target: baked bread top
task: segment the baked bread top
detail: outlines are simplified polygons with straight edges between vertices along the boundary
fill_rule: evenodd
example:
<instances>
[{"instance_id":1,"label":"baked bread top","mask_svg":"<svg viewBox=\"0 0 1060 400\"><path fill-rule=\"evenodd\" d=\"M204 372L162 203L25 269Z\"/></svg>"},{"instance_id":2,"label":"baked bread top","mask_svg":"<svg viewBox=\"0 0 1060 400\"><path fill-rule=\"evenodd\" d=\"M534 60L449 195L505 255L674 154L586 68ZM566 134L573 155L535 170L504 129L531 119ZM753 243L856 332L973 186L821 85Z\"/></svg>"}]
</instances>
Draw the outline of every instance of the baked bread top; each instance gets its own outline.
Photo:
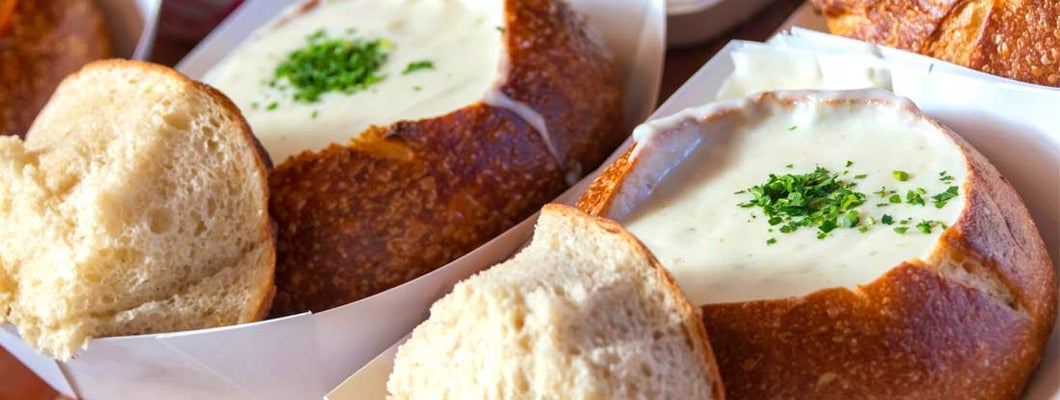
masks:
<instances>
[{"instance_id":1,"label":"baked bread top","mask_svg":"<svg viewBox=\"0 0 1060 400\"><path fill-rule=\"evenodd\" d=\"M236 108L222 94L164 67L140 62L112 60L91 63L66 79L32 125L25 141L15 137L0 137L0 320L13 323L27 342L44 354L66 360L93 337L177 331L257 321L265 316L271 303L275 257L273 231L267 209L269 162Z\"/></svg>"},{"instance_id":2,"label":"baked bread top","mask_svg":"<svg viewBox=\"0 0 1060 400\"><path fill-rule=\"evenodd\" d=\"M430 318L415 329L409 339L399 347L387 386L392 399L422 398L483 399L544 399L548 398L593 399L723 399L724 395L698 311L687 300L669 275L638 240L612 221L593 218L571 207L551 204L543 208L531 244L513 258L457 284L451 292L432 306Z\"/></svg>"},{"instance_id":3,"label":"baked bread top","mask_svg":"<svg viewBox=\"0 0 1060 400\"><path fill-rule=\"evenodd\" d=\"M753 128L782 117L794 122L774 126L771 135L801 135L803 129L818 125L824 138L839 134L848 137L817 143L809 136L783 153L760 154L759 162L778 165L777 181L781 182L815 164L833 169L839 182L859 183L846 188L867 195L864 204L853 207L857 219L847 228L837 227L818 240L813 237L778 258L768 258L771 246L787 245L803 233L821 234L817 223L784 234L785 219L771 226L771 218L758 204L745 208L746 219L703 219L689 235L707 236L718 230L731 233L722 239L737 250L762 245L767 250L748 252L749 263L710 267L733 269L737 285L752 296L712 300L710 290L697 289L679 273L674 274L691 299L699 299L729 398L1017 398L1038 365L1056 316L1056 276L1042 240L1018 195L989 162L963 139L916 109L912 103L880 91L845 93L795 92L764 93L747 99L698 108L658 122L649 137L637 136L636 146L607 169L579 202L579 207L627 224L668 267L682 254L652 244L655 239L629 222L637 206L674 203L672 198L655 198L655 190L667 184L660 168L649 160L669 159L675 164L692 161L701 167L706 180L672 181L694 194L701 183L725 178L725 171L714 168L718 157L746 162L740 151L723 148L735 136L769 140L752 134ZM892 191L910 183L916 196L916 174L944 180L938 170L862 171L864 157L885 156L894 149L906 149L891 157L902 163L956 154L962 171L948 171L957 197L937 196L934 190L921 195L924 205L911 204L908 190L902 190L897 203L891 203ZM926 252L917 254L916 247L901 247L910 254L889 265L864 264L874 257L854 257L848 267L852 274L876 270L876 275L837 285L817 268L868 249L883 252L894 250L880 235L914 235L932 240ZM760 291L770 286L769 280L747 286L745 276L783 277L785 267L817 249L823 261L799 265L808 278L820 279L819 286L777 296ZM949 197L941 210L961 203L953 220L922 226L917 219L903 226L905 212L896 206L936 209L936 199ZM755 188L733 187L720 192L733 197L731 202L701 202L703 207L741 209L737 204L754 199ZM889 143L868 142L859 155L842 152L849 148L835 140L851 140L866 133L892 135ZM904 135L930 135L951 145L907 148L898 143ZM828 121L875 109L880 118L844 128ZM896 176L885 188L864 186L864 173ZM836 250L827 246L841 234L866 238ZM703 250L709 259L716 252L689 239L676 239L692 252ZM664 206L676 227L693 217ZM888 225L879 215L871 226L867 218L880 209L893 216ZM746 223L761 230L742 235L731 227ZM767 233L777 241L771 245L760 239ZM847 174L841 171L847 158L853 161ZM823 146L824 153L808 151L807 146ZM684 156L698 145L700 156ZM759 256L770 262L755 266ZM793 162L791 172L783 165ZM846 211L835 222L842 223Z\"/></svg>"},{"instance_id":4,"label":"baked bread top","mask_svg":"<svg viewBox=\"0 0 1060 400\"><path fill-rule=\"evenodd\" d=\"M812 0L812 4L827 18L831 33L912 51L992 74L1027 82L1050 86L1060 86L1060 4L1053 0L1029 0L1021 1L999 0L938 0L917 2L902 0Z\"/></svg>"},{"instance_id":5,"label":"baked bread top","mask_svg":"<svg viewBox=\"0 0 1060 400\"><path fill-rule=\"evenodd\" d=\"M373 295L427 273L476 248L526 218L603 160L625 137L620 128L622 100L613 54L581 17L560 0L510 0L496 4L503 7L503 26L486 28L500 41L497 78L481 99L445 114L370 126L363 132L349 132L350 140L332 144L322 150L301 152L281 163L270 179L273 194L270 207L279 225L276 314L283 315L311 310L321 311ZM377 95L404 97L411 88L392 93L380 91ZM340 110L353 118L358 110Z\"/></svg>"},{"instance_id":6,"label":"baked bread top","mask_svg":"<svg viewBox=\"0 0 1060 400\"><path fill-rule=\"evenodd\" d=\"M0 0L0 135L25 135L34 119L63 78L81 68L85 63L110 56L111 48L101 12L93 0L40 1L36 0Z\"/></svg>"}]
</instances>

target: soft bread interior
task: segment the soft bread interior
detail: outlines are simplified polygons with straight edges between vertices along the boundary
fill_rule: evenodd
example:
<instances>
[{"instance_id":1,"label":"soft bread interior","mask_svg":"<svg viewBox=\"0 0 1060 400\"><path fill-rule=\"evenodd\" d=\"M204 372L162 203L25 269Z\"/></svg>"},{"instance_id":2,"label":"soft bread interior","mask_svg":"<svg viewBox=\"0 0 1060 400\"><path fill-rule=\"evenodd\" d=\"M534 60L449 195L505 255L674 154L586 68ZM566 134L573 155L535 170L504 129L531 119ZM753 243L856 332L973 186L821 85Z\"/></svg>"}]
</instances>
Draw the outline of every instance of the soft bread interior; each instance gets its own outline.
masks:
<instances>
[{"instance_id":1,"label":"soft bread interior","mask_svg":"<svg viewBox=\"0 0 1060 400\"><path fill-rule=\"evenodd\" d=\"M452 292L432 306L430 318L414 330L410 339L399 348L388 386L392 399L419 398L475 398L479 399L554 398L615 399L623 398L674 399L702 399L720 391L711 355L696 312L642 245L615 224L595 219L566 206L548 205L541 214L532 243L515 257L456 285Z\"/></svg>"},{"instance_id":2,"label":"soft bread interior","mask_svg":"<svg viewBox=\"0 0 1060 400\"><path fill-rule=\"evenodd\" d=\"M623 223L639 237L674 275L693 303L702 304L772 299L804 295L830 287L851 287L870 283L903 261L926 260L932 255L945 228L954 224L965 208L967 161L961 148L947 130L915 111L914 105L884 92L875 90L846 92L779 92L701 107L642 125L634 134L638 143L632 153L633 167L622 182L606 216ZM805 174L823 166L866 197L856 209L860 226L835 229L822 238L817 227L806 227L784 234L759 208L738 206L754 198L747 190L768 180L770 175ZM959 192L939 209L930 198L952 187ZM925 188L922 205L908 204L909 191ZM937 224L926 233L916 227L922 220ZM894 178L895 170L909 174L904 182ZM891 203L890 196L900 196L901 203ZM946 172L950 179L940 180L940 172Z\"/></svg>"},{"instance_id":3,"label":"soft bread interior","mask_svg":"<svg viewBox=\"0 0 1060 400\"><path fill-rule=\"evenodd\" d=\"M66 80L34 123L25 143L10 137L0 141L0 245L0 318L17 324L21 335L42 352L65 360L92 337L174 331L255 321L266 311L273 288L274 253L267 208L266 168L240 115L223 97L166 69L139 63L106 62L94 64Z\"/></svg>"}]
</instances>

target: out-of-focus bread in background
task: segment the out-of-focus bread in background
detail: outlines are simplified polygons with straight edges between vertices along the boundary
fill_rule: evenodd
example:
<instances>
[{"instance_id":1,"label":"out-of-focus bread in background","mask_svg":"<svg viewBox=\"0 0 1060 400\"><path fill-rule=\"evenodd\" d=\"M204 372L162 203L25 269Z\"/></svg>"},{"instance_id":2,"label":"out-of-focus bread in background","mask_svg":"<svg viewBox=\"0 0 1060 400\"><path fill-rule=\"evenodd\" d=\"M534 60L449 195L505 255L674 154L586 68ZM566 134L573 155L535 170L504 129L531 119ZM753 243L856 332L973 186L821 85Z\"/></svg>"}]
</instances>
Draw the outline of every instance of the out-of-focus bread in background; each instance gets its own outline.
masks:
<instances>
[{"instance_id":1,"label":"out-of-focus bread in background","mask_svg":"<svg viewBox=\"0 0 1060 400\"><path fill-rule=\"evenodd\" d=\"M51 94L65 76L76 71L88 62L111 56L111 48L102 13L93 0L0 0L0 134L24 136L36 115L47 101Z\"/></svg>"},{"instance_id":2,"label":"out-of-focus bread in background","mask_svg":"<svg viewBox=\"0 0 1060 400\"><path fill-rule=\"evenodd\" d=\"M815 8L827 18L830 31L835 34L912 51L992 74L1027 82L1055 87L1060 86L1060 2L1053 0L1026 0L1020 1L998 0L940 0L920 1L898 0L810 0Z\"/></svg>"}]
</instances>

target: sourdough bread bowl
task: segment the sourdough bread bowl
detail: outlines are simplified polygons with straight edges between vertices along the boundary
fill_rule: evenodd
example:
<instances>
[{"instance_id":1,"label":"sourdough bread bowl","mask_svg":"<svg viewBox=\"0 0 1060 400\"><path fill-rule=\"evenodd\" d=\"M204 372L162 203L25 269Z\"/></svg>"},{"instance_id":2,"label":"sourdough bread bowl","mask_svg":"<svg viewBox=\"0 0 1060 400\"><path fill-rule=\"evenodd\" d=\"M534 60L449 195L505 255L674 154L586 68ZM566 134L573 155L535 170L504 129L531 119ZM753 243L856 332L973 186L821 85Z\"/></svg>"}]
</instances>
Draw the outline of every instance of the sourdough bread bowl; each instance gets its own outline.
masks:
<instances>
[{"instance_id":1,"label":"sourdough bread bowl","mask_svg":"<svg viewBox=\"0 0 1060 400\"><path fill-rule=\"evenodd\" d=\"M262 29L204 77L235 100L278 166L271 178L271 210L279 225L276 315L324 310L369 296L427 273L470 251L524 219L602 161L624 139L620 129L622 100L612 53L587 23L561 0L463 2L454 0L384 1L351 0L331 2L305 2ZM298 99L290 78L277 79L277 65L300 50L336 39L383 55L376 74L357 89L322 94L317 100Z\"/></svg>"},{"instance_id":2,"label":"sourdough bread bowl","mask_svg":"<svg viewBox=\"0 0 1060 400\"><path fill-rule=\"evenodd\" d=\"M877 0L869 1L853 0L812 0L813 6L827 18L829 30L835 34L912 51L992 74L1031 83L1056 87L1060 85L1060 4L1051 0L1009 1L1005 0L942 1L922 2Z\"/></svg>"},{"instance_id":3,"label":"sourdough bread bowl","mask_svg":"<svg viewBox=\"0 0 1060 400\"><path fill-rule=\"evenodd\" d=\"M24 340L44 355L67 361L92 338L181 331L258 321L267 315L275 288L273 282L275 255L273 226L267 211L269 160L235 106L219 92L162 66L134 61L108 60L91 63L64 80L32 125L24 141L17 137L0 137L0 321L13 323Z\"/></svg>"},{"instance_id":4,"label":"sourdough bread bowl","mask_svg":"<svg viewBox=\"0 0 1060 400\"><path fill-rule=\"evenodd\" d=\"M604 172L579 201L578 207L619 222L640 238L672 273L694 304L700 304L729 398L1017 398L1039 363L1056 316L1056 279L1045 246L1020 198L990 162L957 135L918 111L912 103L881 91L848 92L775 92L696 108L643 125L634 132L635 145ZM805 224L792 201L817 195ZM789 190L809 182L828 183L827 198L812 190Z\"/></svg>"},{"instance_id":5,"label":"sourdough bread bowl","mask_svg":"<svg viewBox=\"0 0 1060 400\"><path fill-rule=\"evenodd\" d=\"M2 0L0 4L0 134L24 136L36 116L64 77L76 71L88 62L110 56L111 49L101 10L93 0L40 1L36 0Z\"/></svg>"},{"instance_id":6,"label":"sourdough bread bowl","mask_svg":"<svg viewBox=\"0 0 1060 400\"><path fill-rule=\"evenodd\" d=\"M666 271L638 240L615 222L590 216L570 206L550 204L542 208L531 243L514 257L458 283L450 293L432 305L430 318L415 329L408 340L399 347L387 385L390 399L568 399L724 399L724 392L698 310L688 300Z\"/></svg>"}]
</instances>

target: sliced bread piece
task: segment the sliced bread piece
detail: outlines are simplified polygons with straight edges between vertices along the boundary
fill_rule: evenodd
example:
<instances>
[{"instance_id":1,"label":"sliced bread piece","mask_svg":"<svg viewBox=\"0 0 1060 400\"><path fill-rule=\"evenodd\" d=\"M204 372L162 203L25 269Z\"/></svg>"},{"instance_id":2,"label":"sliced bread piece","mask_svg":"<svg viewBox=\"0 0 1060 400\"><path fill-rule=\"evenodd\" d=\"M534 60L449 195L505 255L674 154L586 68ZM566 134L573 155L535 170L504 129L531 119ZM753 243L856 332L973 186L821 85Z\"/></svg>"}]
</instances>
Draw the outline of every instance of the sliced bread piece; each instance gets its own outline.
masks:
<instances>
[{"instance_id":1,"label":"sliced bread piece","mask_svg":"<svg viewBox=\"0 0 1060 400\"><path fill-rule=\"evenodd\" d=\"M267 312L274 292L274 237L267 207L269 162L237 108L220 93L159 65L113 60L93 63L65 80L31 127L25 142L15 137L0 138L0 320L15 323L26 342L47 355L67 360L92 337L164 332L219 326L260 320Z\"/></svg>"},{"instance_id":2,"label":"sliced bread piece","mask_svg":"<svg viewBox=\"0 0 1060 400\"><path fill-rule=\"evenodd\" d=\"M430 318L415 329L409 340L399 348L387 386L392 399L637 399L722 399L724 393L698 309L691 305L670 276L640 242L616 223L593 217L567 206L546 205L542 212L531 244L516 256L456 285L453 291L432 306Z\"/></svg>"}]
</instances>

